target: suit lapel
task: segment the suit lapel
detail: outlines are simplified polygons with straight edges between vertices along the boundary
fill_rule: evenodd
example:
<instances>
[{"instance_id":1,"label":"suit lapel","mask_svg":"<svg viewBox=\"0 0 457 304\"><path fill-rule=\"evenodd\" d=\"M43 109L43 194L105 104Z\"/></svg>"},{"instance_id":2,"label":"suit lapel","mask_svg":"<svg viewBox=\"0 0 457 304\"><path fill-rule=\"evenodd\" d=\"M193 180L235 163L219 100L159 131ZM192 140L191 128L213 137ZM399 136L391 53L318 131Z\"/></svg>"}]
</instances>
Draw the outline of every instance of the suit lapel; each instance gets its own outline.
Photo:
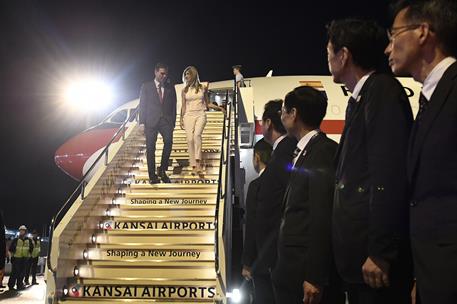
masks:
<instances>
[{"instance_id":1,"label":"suit lapel","mask_svg":"<svg viewBox=\"0 0 457 304\"><path fill-rule=\"evenodd\" d=\"M283 201L283 206L282 211L284 211L287 204L289 194L291 185L295 178L299 173L300 172L298 172L305 161L309 156L313 145L317 142L323 137L326 135L319 131L319 133L313 138L308 143L303 151L301 151L297 160L292 170L286 190Z\"/></svg>"},{"instance_id":2,"label":"suit lapel","mask_svg":"<svg viewBox=\"0 0 457 304\"><path fill-rule=\"evenodd\" d=\"M158 93L158 89L154 80L152 82L152 89L154 96L154 98L153 99L157 102L155 103L161 104L160 102L160 98Z\"/></svg>"},{"instance_id":3,"label":"suit lapel","mask_svg":"<svg viewBox=\"0 0 457 304\"><path fill-rule=\"evenodd\" d=\"M347 134L348 136L349 129L353 122L361 115L360 111L361 111L365 93L371 85L374 78L375 73L372 73L366 81L363 86L360 92L359 96L359 100L353 110L353 113L349 121L345 121L345 125L342 136L340 140L335 158L335 166L337 169L336 176L339 177L340 173L343 172L344 167L344 163L346 155L347 146L345 145Z\"/></svg>"},{"instance_id":4,"label":"suit lapel","mask_svg":"<svg viewBox=\"0 0 457 304\"><path fill-rule=\"evenodd\" d=\"M443 106L447 102L452 86L452 79L457 76L457 62L451 65L440 80L429 102L430 103L428 108L421 117L422 117L420 122L415 121L409 143L410 166L408 172L410 180L414 173L414 169L420 156L421 148L423 145L426 137Z\"/></svg>"}]
</instances>

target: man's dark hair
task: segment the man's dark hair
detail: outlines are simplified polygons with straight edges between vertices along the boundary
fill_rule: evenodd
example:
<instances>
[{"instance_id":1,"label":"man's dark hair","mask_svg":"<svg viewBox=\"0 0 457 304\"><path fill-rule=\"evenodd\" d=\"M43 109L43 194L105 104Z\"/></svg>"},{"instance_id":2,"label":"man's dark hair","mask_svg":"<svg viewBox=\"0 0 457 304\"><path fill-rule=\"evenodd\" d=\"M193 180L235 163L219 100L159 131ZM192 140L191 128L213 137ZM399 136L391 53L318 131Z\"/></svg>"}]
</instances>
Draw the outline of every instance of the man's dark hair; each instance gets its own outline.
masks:
<instances>
[{"instance_id":1,"label":"man's dark hair","mask_svg":"<svg viewBox=\"0 0 457 304\"><path fill-rule=\"evenodd\" d=\"M431 30L435 33L442 48L446 55L457 56L457 0L401 0L393 3L391 7L393 18L403 9L408 8L405 14L405 17L409 24L416 24L424 22L429 23Z\"/></svg>"},{"instance_id":2,"label":"man's dark hair","mask_svg":"<svg viewBox=\"0 0 457 304\"><path fill-rule=\"evenodd\" d=\"M232 66L232 69L236 69L240 71L241 71L242 67L241 65L236 65Z\"/></svg>"},{"instance_id":3,"label":"man's dark hair","mask_svg":"<svg viewBox=\"0 0 457 304\"><path fill-rule=\"evenodd\" d=\"M270 119L272 123L274 130L282 134L288 133L287 132L281 121L281 110L283 102L281 99L275 99L277 100L272 100L267 102L264 107L264 112L262 116L262 120L265 121L268 119Z\"/></svg>"},{"instance_id":4,"label":"man's dark hair","mask_svg":"<svg viewBox=\"0 0 457 304\"><path fill-rule=\"evenodd\" d=\"M328 39L331 43L336 53L345 46L350 51L354 63L358 66L366 70L388 71L388 62L386 57L384 51L388 44L387 32L375 22L370 20L354 19L341 19L339 20L333 20L327 27L327 31Z\"/></svg>"},{"instance_id":5,"label":"man's dark hair","mask_svg":"<svg viewBox=\"0 0 457 304\"><path fill-rule=\"evenodd\" d=\"M323 93L309 86L302 86L296 88L292 91L287 94L285 98L284 105L285 111L290 112L294 108L296 109L299 119L307 126L315 129L319 128L322 121L326 113L327 105L327 99Z\"/></svg>"},{"instance_id":6,"label":"man's dark hair","mask_svg":"<svg viewBox=\"0 0 457 304\"><path fill-rule=\"evenodd\" d=\"M260 159L260 161L266 165L268 164L271 158L272 150L272 146L268 143L262 138L254 145L254 153L259 155Z\"/></svg>"},{"instance_id":7,"label":"man's dark hair","mask_svg":"<svg viewBox=\"0 0 457 304\"><path fill-rule=\"evenodd\" d=\"M168 70L168 66L166 64L162 63L158 62L160 63L157 63L155 67L155 71L157 71L161 69L163 69Z\"/></svg>"}]
</instances>

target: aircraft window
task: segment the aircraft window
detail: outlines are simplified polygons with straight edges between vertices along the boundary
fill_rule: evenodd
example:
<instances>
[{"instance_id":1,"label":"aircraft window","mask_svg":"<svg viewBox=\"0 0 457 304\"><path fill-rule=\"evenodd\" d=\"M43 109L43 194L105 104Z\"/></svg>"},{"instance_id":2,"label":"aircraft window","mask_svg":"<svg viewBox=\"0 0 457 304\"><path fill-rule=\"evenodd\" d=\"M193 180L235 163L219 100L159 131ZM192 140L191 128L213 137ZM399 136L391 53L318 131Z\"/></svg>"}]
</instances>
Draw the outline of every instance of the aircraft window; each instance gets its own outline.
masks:
<instances>
[{"instance_id":1,"label":"aircraft window","mask_svg":"<svg viewBox=\"0 0 457 304\"><path fill-rule=\"evenodd\" d=\"M126 121L127 119L127 115L128 113L126 109L124 110L122 110L116 113L111 117L109 121L113 123L122 123Z\"/></svg>"},{"instance_id":2,"label":"aircraft window","mask_svg":"<svg viewBox=\"0 0 457 304\"><path fill-rule=\"evenodd\" d=\"M132 108L134 109L130 109L129 114L128 118L129 116L130 118L131 116L130 121L131 122L135 120L135 117L131 117L132 113L133 115L133 112L138 108Z\"/></svg>"}]
</instances>

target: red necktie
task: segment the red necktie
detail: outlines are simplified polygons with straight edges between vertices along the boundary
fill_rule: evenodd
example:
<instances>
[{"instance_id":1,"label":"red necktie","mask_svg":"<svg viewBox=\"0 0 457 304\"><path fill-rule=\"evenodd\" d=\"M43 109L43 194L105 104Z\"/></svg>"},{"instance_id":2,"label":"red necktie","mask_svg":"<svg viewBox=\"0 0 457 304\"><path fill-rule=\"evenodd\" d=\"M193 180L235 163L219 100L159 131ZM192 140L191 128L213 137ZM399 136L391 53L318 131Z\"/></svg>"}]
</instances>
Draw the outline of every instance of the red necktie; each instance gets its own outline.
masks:
<instances>
[{"instance_id":1,"label":"red necktie","mask_svg":"<svg viewBox=\"0 0 457 304\"><path fill-rule=\"evenodd\" d=\"M161 84L159 82L158 88L158 92L159 98L161 103L163 103L163 99L162 88Z\"/></svg>"}]
</instances>

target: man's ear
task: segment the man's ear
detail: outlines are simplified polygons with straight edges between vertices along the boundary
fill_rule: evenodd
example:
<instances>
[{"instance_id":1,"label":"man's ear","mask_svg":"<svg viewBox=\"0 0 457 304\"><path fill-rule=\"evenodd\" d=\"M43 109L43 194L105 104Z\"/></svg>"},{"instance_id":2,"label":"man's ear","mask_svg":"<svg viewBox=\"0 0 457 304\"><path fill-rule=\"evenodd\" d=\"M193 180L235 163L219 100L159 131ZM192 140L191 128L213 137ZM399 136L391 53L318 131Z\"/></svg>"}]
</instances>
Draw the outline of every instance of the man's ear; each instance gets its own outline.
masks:
<instances>
[{"instance_id":1,"label":"man's ear","mask_svg":"<svg viewBox=\"0 0 457 304\"><path fill-rule=\"evenodd\" d=\"M435 34L431 29L430 25L427 23L422 23L420 27L419 28L419 44L422 45Z\"/></svg>"},{"instance_id":2,"label":"man's ear","mask_svg":"<svg viewBox=\"0 0 457 304\"><path fill-rule=\"evenodd\" d=\"M269 130L270 130L271 126L272 126L271 119L267 118L264 122L266 126L266 129Z\"/></svg>"},{"instance_id":3,"label":"man's ear","mask_svg":"<svg viewBox=\"0 0 457 304\"><path fill-rule=\"evenodd\" d=\"M297 108L292 108L289 114L294 121L296 121L298 117L298 115Z\"/></svg>"},{"instance_id":4,"label":"man's ear","mask_svg":"<svg viewBox=\"0 0 457 304\"><path fill-rule=\"evenodd\" d=\"M348 63L348 62L352 56L350 52L347 48L348 47L343 47L339 52L338 57L340 61L341 65L341 66L345 67Z\"/></svg>"}]
</instances>

